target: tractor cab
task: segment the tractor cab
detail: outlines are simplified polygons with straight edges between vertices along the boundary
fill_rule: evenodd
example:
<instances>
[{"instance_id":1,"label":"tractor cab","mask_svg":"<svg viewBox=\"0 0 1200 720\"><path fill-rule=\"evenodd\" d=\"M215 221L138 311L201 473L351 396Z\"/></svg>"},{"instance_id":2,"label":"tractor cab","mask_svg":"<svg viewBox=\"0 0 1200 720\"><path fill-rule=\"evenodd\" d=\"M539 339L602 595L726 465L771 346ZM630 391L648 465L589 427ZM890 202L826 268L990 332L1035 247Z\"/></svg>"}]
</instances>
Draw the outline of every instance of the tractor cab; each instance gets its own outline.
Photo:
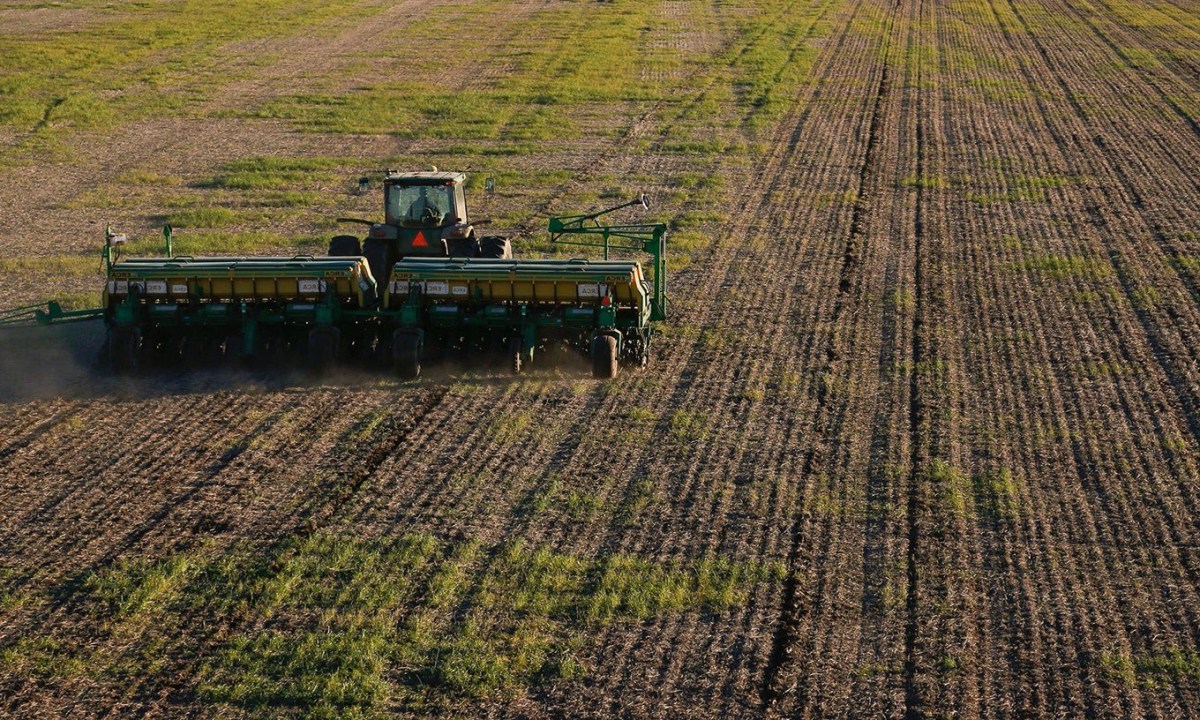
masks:
<instances>
[{"instance_id":1,"label":"tractor cab","mask_svg":"<svg viewBox=\"0 0 1200 720\"><path fill-rule=\"evenodd\" d=\"M435 170L418 172L388 172L384 179L384 222L380 223L351 219L343 220L371 225L367 237L360 242L355 236L336 236L330 243L330 255L361 255L367 258L374 278L381 287L387 283L393 265L404 258L417 257L511 258L511 248L508 239L495 236L478 237L468 218L464 189L466 175L461 172L446 172Z\"/></svg>"},{"instance_id":2,"label":"tractor cab","mask_svg":"<svg viewBox=\"0 0 1200 720\"><path fill-rule=\"evenodd\" d=\"M461 173L431 173L425 172L391 176L385 180L385 207L386 223L408 228L442 228L466 224L466 207L462 184L464 177Z\"/></svg>"}]
</instances>

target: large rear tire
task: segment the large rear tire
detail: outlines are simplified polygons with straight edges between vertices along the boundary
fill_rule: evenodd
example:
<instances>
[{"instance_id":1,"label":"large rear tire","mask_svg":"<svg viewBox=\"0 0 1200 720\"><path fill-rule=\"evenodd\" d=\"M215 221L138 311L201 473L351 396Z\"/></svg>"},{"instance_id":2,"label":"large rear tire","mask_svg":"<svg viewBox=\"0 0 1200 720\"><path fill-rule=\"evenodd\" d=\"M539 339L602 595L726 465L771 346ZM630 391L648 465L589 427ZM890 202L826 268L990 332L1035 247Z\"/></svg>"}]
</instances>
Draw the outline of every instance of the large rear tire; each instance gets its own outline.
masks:
<instances>
[{"instance_id":1,"label":"large rear tire","mask_svg":"<svg viewBox=\"0 0 1200 720\"><path fill-rule=\"evenodd\" d=\"M140 368L141 354L141 333L135 328L111 328L108 333L107 346L109 366L115 372L123 374L130 374L135 372Z\"/></svg>"},{"instance_id":2,"label":"large rear tire","mask_svg":"<svg viewBox=\"0 0 1200 720\"><path fill-rule=\"evenodd\" d=\"M371 273L376 283L377 291L381 298L386 289L393 260L388 241L375 238L368 238L362 248L362 256L367 258Z\"/></svg>"},{"instance_id":3,"label":"large rear tire","mask_svg":"<svg viewBox=\"0 0 1200 720\"><path fill-rule=\"evenodd\" d=\"M600 379L611 379L616 377L618 372L617 349L617 340L613 335L595 335L591 342L591 353L593 377Z\"/></svg>"},{"instance_id":4,"label":"large rear tire","mask_svg":"<svg viewBox=\"0 0 1200 720\"><path fill-rule=\"evenodd\" d=\"M479 256L483 258L504 259L512 259L511 244L507 238L500 236L484 236L480 242L480 251Z\"/></svg>"},{"instance_id":5,"label":"large rear tire","mask_svg":"<svg viewBox=\"0 0 1200 720\"><path fill-rule=\"evenodd\" d=\"M330 240L328 255L339 257L357 257L362 255L362 247L358 237L347 235L339 235L334 237Z\"/></svg>"},{"instance_id":6,"label":"large rear tire","mask_svg":"<svg viewBox=\"0 0 1200 720\"><path fill-rule=\"evenodd\" d=\"M420 375L421 369L420 361L421 347L421 339L419 334L410 330L401 329L394 332L392 340L392 351L393 365L397 375L405 379L415 379Z\"/></svg>"},{"instance_id":7,"label":"large rear tire","mask_svg":"<svg viewBox=\"0 0 1200 720\"><path fill-rule=\"evenodd\" d=\"M471 258L480 257L480 246L479 242L474 236L463 238L451 239L448 244L448 256L456 258Z\"/></svg>"}]
</instances>

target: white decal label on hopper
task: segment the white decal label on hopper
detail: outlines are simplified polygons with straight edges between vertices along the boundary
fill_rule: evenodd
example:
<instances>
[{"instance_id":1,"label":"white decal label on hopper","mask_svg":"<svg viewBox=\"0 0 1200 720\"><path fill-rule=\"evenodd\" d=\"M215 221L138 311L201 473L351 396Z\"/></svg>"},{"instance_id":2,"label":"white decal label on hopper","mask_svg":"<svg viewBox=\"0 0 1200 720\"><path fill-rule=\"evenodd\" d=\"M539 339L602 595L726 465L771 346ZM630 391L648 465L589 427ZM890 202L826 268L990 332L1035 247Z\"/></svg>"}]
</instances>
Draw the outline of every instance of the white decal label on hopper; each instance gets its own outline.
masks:
<instances>
[{"instance_id":1,"label":"white decal label on hopper","mask_svg":"<svg viewBox=\"0 0 1200 720\"><path fill-rule=\"evenodd\" d=\"M607 286L602 284L588 283L579 283L577 286L577 296L583 298L597 298L607 296Z\"/></svg>"},{"instance_id":2,"label":"white decal label on hopper","mask_svg":"<svg viewBox=\"0 0 1200 720\"><path fill-rule=\"evenodd\" d=\"M187 294L188 289L186 284L171 284L171 294Z\"/></svg>"},{"instance_id":3,"label":"white decal label on hopper","mask_svg":"<svg viewBox=\"0 0 1200 720\"><path fill-rule=\"evenodd\" d=\"M469 293L468 287L465 285L452 285L451 288L451 294L455 296L467 296Z\"/></svg>"},{"instance_id":4,"label":"white decal label on hopper","mask_svg":"<svg viewBox=\"0 0 1200 720\"><path fill-rule=\"evenodd\" d=\"M311 279L301 279L299 282L299 292L304 293L317 293L325 291L325 284L323 280Z\"/></svg>"},{"instance_id":5,"label":"white decal label on hopper","mask_svg":"<svg viewBox=\"0 0 1200 720\"><path fill-rule=\"evenodd\" d=\"M146 281L145 288L147 294L167 294L167 285L166 281L160 281L151 280Z\"/></svg>"},{"instance_id":6,"label":"white decal label on hopper","mask_svg":"<svg viewBox=\"0 0 1200 720\"><path fill-rule=\"evenodd\" d=\"M128 281L111 281L109 290L111 294L128 294Z\"/></svg>"},{"instance_id":7,"label":"white decal label on hopper","mask_svg":"<svg viewBox=\"0 0 1200 720\"><path fill-rule=\"evenodd\" d=\"M445 281L427 281L425 284L425 292L430 295L449 295L449 284Z\"/></svg>"}]
</instances>

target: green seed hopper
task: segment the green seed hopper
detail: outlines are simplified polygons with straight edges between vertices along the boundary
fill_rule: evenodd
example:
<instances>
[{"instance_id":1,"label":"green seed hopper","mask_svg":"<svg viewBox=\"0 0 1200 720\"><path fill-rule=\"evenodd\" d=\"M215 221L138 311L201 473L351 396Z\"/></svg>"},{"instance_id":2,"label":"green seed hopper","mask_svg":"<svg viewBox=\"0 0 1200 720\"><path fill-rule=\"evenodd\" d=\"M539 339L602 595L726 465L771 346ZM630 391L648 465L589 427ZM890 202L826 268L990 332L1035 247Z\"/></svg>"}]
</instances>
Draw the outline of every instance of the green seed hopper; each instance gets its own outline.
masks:
<instances>
[{"instance_id":1,"label":"green seed hopper","mask_svg":"<svg viewBox=\"0 0 1200 720\"><path fill-rule=\"evenodd\" d=\"M298 256L294 257L172 257L160 258L129 258L110 263L104 297L104 313L109 325L108 356L115 369L133 369L146 356L182 354L186 357L223 355L252 357L307 346L307 356L317 367L331 364L343 349L368 341L372 329L363 314L378 306L377 287L364 258Z\"/></svg>"},{"instance_id":2,"label":"green seed hopper","mask_svg":"<svg viewBox=\"0 0 1200 720\"><path fill-rule=\"evenodd\" d=\"M416 346L401 339L395 344L397 368L409 375L419 363L421 346L427 344L440 348L471 335L487 335L500 340L514 373L534 360L535 350L552 339L589 350L596 376L614 377L619 361L640 366L648 363L653 294L639 263L631 261L451 259L412 258L399 261L393 268L385 300L387 311L399 313L400 336L408 329L419 329L421 336Z\"/></svg>"},{"instance_id":3,"label":"green seed hopper","mask_svg":"<svg viewBox=\"0 0 1200 720\"><path fill-rule=\"evenodd\" d=\"M102 258L107 272L102 308L66 312L57 304L0 311L0 325L51 325L102 318L107 326L106 358L114 370L132 371L148 360L186 359L206 364L221 358L259 359L268 362L303 356L317 369L351 358L390 363L402 377L416 377L427 359L447 353L505 355L512 370L518 373L552 345L565 345L590 356L595 377L614 378L620 365L645 366L649 361L655 322L665 319L665 224L601 225L596 218L645 201L645 197L592 214L550 218L551 242L602 249L603 259L526 259L408 256L383 266L363 255L271 257L197 257L174 255L172 228L164 227L165 257L120 257L125 237L107 231ZM609 259L613 251L648 252L654 260L649 276L638 261Z\"/></svg>"}]
</instances>

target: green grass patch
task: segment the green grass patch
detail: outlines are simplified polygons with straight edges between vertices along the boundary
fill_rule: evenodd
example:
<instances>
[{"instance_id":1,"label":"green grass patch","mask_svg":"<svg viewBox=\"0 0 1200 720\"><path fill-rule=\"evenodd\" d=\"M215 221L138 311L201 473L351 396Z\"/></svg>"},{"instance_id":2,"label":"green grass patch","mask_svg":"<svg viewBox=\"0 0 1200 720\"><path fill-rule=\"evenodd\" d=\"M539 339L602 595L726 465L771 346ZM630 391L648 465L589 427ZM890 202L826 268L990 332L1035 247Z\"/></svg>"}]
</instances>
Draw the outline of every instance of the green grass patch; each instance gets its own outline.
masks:
<instances>
[{"instance_id":1,"label":"green grass patch","mask_svg":"<svg viewBox=\"0 0 1200 720\"><path fill-rule=\"evenodd\" d=\"M672 438L678 442L687 444L699 442L707 437L709 420L706 414L700 411L675 410L671 417L670 433Z\"/></svg>"},{"instance_id":2,"label":"green grass patch","mask_svg":"<svg viewBox=\"0 0 1200 720\"><path fill-rule=\"evenodd\" d=\"M1162 299L1161 293L1155 288L1151 286L1144 286L1133 289L1130 296L1134 307L1141 310L1150 310L1155 308L1161 303Z\"/></svg>"},{"instance_id":3,"label":"green grass patch","mask_svg":"<svg viewBox=\"0 0 1200 720\"><path fill-rule=\"evenodd\" d=\"M497 441L503 444L513 443L530 431L534 426L534 415L529 412L520 411L510 413L499 419L491 429Z\"/></svg>"},{"instance_id":4,"label":"green grass patch","mask_svg":"<svg viewBox=\"0 0 1200 720\"><path fill-rule=\"evenodd\" d=\"M1193 648L1172 647L1159 652L1129 656L1124 654L1107 654L1100 657L1100 665L1108 675L1122 681L1129 686L1139 686L1151 689L1177 686L1183 683L1200 683L1200 652Z\"/></svg>"},{"instance_id":5,"label":"green grass patch","mask_svg":"<svg viewBox=\"0 0 1200 720\"><path fill-rule=\"evenodd\" d=\"M208 207L184 210L170 214L167 218L167 223L177 228L191 228L200 227L207 228L220 227L237 223L243 218L237 211L222 207Z\"/></svg>"},{"instance_id":6,"label":"green grass patch","mask_svg":"<svg viewBox=\"0 0 1200 720\"><path fill-rule=\"evenodd\" d=\"M102 263L98 252L93 255L53 255L49 256L0 258L0 273L27 274L48 275L61 278L70 277L78 277L102 273Z\"/></svg>"},{"instance_id":7,"label":"green grass patch","mask_svg":"<svg viewBox=\"0 0 1200 720\"><path fill-rule=\"evenodd\" d=\"M973 478L973 486L977 511L983 516L995 521L1013 521L1019 517L1019 491L1018 482L1011 470L1005 468L994 471L982 473Z\"/></svg>"},{"instance_id":8,"label":"green grass patch","mask_svg":"<svg viewBox=\"0 0 1200 720\"><path fill-rule=\"evenodd\" d=\"M968 499L970 494L971 484L969 480L963 472L941 459L933 459L926 473L926 480L929 482L940 507L953 517L966 517L968 510ZM938 522L942 525L950 525L950 518L941 518Z\"/></svg>"},{"instance_id":9,"label":"green grass patch","mask_svg":"<svg viewBox=\"0 0 1200 720\"><path fill-rule=\"evenodd\" d=\"M616 512L616 519L624 525L630 525L634 523L654 500L656 496L656 485L650 478L641 478L632 483Z\"/></svg>"},{"instance_id":10,"label":"green grass patch","mask_svg":"<svg viewBox=\"0 0 1200 720\"><path fill-rule=\"evenodd\" d=\"M118 180L125 183L153 187L166 187L180 185L181 179L172 175L168 175L150 170L140 169L125 171L118 176Z\"/></svg>"},{"instance_id":11,"label":"green grass patch","mask_svg":"<svg viewBox=\"0 0 1200 720\"><path fill-rule=\"evenodd\" d=\"M585 651L591 637L609 625L686 612L720 612L744 604L757 584L781 582L787 571L780 562L744 562L715 555L664 563L624 554L580 555L514 541L487 549L474 541L445 542L423 533L373 540L323 533L265 548L244 545L220 552L209 546L159 559L131 558L92 573L64 590L73 596L69 606L82 622L63 625L54 633L21 636L0 653L0 671L17 677L78 678L119 689L135 677L144 684L190 685L197 697L220 712L344 717L423 707L433 698L508 696L523 687L578 679L586 673Z\"/></svg>"},{"instance_id":12,"label":"green grass patch","mask_svg":"<svg viewBox=\"0 0 1200 720\"><path fill-rule=\"evenodd\" d=\"M220 173L208 183L211 187L234 190L279 190L325 184L336 180L341 176L333 170L356 164L353 159L321 157L257 157L232 162L225 165Z\"/></svg>"},{"instance_id":13,"label":"green grass patch","mask_svg":"<svg viewBox=\"0 0 1200 720\"><path fill-rule=\"evenodd\" d=\"M230 66L227 46L234 42L318 32L333 19L367 11L359 2L344 0L315 4L292 0L237 0L215 4L198 0L182 0L170 3L125 3L103 20L82 29L8 36L0 47L0 124L27 135L22 147L31 150L57 149L62 138L75 130L111 128L119 123L152 115L176 115L187 111L238 74L238 68Z\"/></svg>"},{"instance_id":14,"label":"green grass patch","mask_svg":"<svg viewBox=\"0 0 1200 720\"><path fill-rule=\"evenodd\" d=\"M1016 268L1034 272L1040 275L1058 280L1076 277L1092 279L1107 277L1112 274L1112 268L1110 264L1099 258L1093 258L1080 255L1069 255L1049 254L1028 259L1016 264Z\"/></svg>"},{"instance_id":15,"label":"green grass patch","mask_svg":"<svg viewBox=\"0 0 1200 720\"><path fill-rule=\"evenodd\" d=\"M328 240L322 236L287 236L272 232L183 232L174 234L173 249L175 254L197 256L203 255L260 254L267 250L283 255L300 254L311 254L324 248ZM160 234L131 240L123 249L123 256L156 256L165 254L165 246Z\"/></svg>"},{"instance_id":16,"label":"green grass patch","mask_svg":"<svg viewBox=\"0 0 1200 720\"><path fill-rule=\"evenodd\" d=\"M939 175L926 176L924 175L910 175L901 180L899 184L901 188L940 189L946 189L949 185L949 181L945 178Z\"/></svg>"}]
</instances>

